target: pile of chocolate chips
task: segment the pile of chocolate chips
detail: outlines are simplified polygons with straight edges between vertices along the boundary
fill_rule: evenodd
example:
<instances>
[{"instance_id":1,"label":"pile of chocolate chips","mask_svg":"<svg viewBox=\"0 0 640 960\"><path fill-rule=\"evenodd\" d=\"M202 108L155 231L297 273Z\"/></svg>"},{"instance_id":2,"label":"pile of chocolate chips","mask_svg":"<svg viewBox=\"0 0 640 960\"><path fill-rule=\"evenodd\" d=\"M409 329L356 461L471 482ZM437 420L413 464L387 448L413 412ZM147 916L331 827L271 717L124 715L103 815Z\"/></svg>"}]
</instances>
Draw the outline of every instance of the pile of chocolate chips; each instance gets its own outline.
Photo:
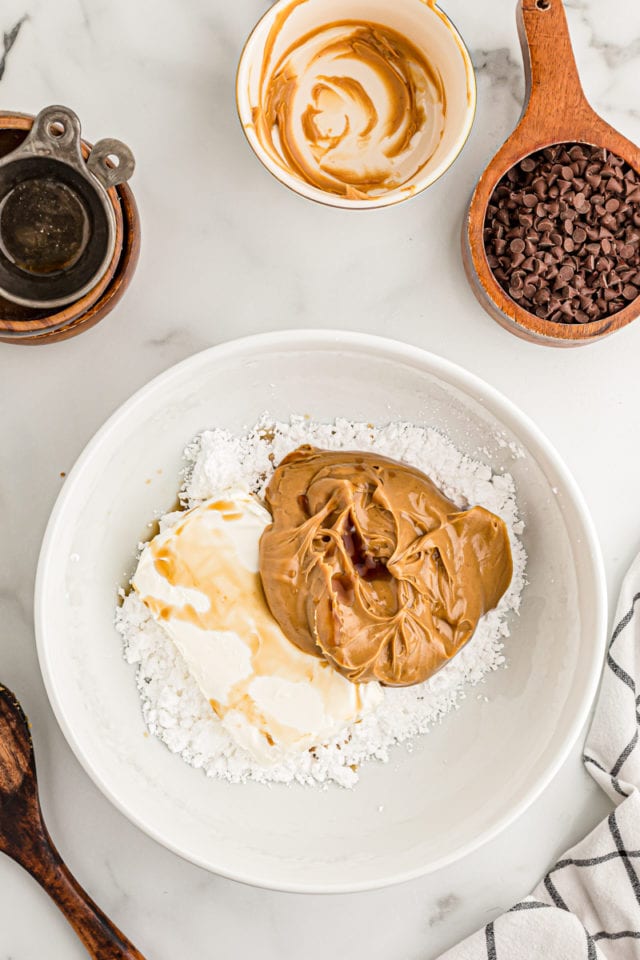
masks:
<instances>
[{"instance_id":1,"label":"pile of chocolate chips","mask_svg":"<svg viewBox=\"0 0 640 960\"><path fill-rule=\"evenodd\" d=\"M605 150L583 144L559 144L530 155L506 173L494 191L488 206L484 232L484 241L489 265L500 285L525 310L549 321L568 324L593 322L618 312L640 295L640 175L621 158Z\"/></svg>"}]
</instances>

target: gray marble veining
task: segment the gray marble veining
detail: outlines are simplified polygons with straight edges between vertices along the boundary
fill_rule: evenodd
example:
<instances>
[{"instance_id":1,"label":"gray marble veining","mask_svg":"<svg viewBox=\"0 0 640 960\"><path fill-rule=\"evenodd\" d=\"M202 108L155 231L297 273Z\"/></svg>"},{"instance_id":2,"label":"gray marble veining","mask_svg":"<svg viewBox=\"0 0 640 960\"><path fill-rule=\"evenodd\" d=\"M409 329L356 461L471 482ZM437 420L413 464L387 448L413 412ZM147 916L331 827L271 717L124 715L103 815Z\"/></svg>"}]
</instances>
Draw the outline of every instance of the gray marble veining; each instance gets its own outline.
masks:
<instances>
[{"instance_id":1,"label":"gray marble veining","mask_svg":"<svg viewBox=\"0 0 640 960\"><path fill-rule=\"evenodd\" d=\"M27 18L26 14L15 23L11 29L3 33L2 44L3 49L0 58L0 81L4 74L9 55L17 39L21 29Z\"/></svg>"}]
</instances>

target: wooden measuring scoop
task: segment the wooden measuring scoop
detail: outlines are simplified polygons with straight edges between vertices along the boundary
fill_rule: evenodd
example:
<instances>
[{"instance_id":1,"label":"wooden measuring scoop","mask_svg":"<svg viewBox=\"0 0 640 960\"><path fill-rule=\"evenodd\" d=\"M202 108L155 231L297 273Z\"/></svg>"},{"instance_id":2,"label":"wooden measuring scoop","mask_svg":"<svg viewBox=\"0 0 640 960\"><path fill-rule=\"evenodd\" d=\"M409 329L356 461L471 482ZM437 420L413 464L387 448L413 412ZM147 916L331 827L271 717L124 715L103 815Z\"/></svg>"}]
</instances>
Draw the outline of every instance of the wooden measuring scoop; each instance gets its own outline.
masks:
<instances>
[{"instance_id":1,"label":"wooden measuring scoop","mask_svg":"<svg viewBox=\"0 0 640 960\"><path fill-rule=\"evenodd\" d=\"M144 960L142 955L111 922L76 881L63 862L52 841L43 820L38 795L33 748L27 720L19 704L11 692L0 684L0 850L8 855L32 875L55 902L72 926L90 955L97 960Z\"/></svg>"},{"instance_id":2,"label":"wooden measuring scoop","mask_svg":"<svg viewBox=\"0 0 640 960\"><path fill-rule=\"evenodd\" d=\"M519 306L497 282L487 262L483 234L487 206L496 186L509 169L532 153L557 143L578 142L604 148L622 157L632 167L640 173L640 149L603 120L590 106L583 91L574 57L562 0L519 0L517 11L518 26L525 66L526 86L525 106L519 124L483 173L474 192L463 230L463 259L468 279L476 296L484 308L506 329L527 340L557 346L573 346L595 341L627 325L640 314L640 297L616 314L585 324L560 324L538 317Z\"/></svg>"}]
</instances>

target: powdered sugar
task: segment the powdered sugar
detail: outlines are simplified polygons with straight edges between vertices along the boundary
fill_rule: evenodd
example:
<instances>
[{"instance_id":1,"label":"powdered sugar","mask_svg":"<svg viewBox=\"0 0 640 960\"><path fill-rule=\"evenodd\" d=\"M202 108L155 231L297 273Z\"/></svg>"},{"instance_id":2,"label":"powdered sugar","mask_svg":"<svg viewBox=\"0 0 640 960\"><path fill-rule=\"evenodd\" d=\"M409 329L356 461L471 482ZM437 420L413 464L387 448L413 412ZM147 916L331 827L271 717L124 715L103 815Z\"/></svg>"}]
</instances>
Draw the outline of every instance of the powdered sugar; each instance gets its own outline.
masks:
<instances>
[{"instance_id":1,"label":"powdered sugar","mask_svg":"<svg viewBox=\"0 0 640 960\"><path fill-rule=\"evenodd\" d=\"M189 444L185 452L187 465L181 501L190 508L230 487L246 485L261 497L277 463L289 452L305 442L327 449L371 450L417 467L429 476L461 508L478 504L499 515L509 527L514 565L512 584L498 606L481 620L471 641L449 664L423 685L384 691L384 700L374 713L353 724L338 738L274 767L260 768L226 733L197 686L170 639L133 593L126 597L117 615L117 626L123 637L126 660L137 665L137 680L146 727L187 762L213 776L219 776L235 782L247 780L311 783L334 781L350 787L358 780L357 767L368 759L388 760L392 745L424 733L465 697L465 687L477 682L504 663L503 642L509 635L509 620L519 609L527 558L519 538L523 527L518 511L513 480L508 473L494 474L489 466L462 455L445 436L432 429L397 422L382 426L337 420L332 424L318 424L296 415L287 423L274 422L266 415L242 437L218 428L205 432Z\"/></svg>"}]
</instances>

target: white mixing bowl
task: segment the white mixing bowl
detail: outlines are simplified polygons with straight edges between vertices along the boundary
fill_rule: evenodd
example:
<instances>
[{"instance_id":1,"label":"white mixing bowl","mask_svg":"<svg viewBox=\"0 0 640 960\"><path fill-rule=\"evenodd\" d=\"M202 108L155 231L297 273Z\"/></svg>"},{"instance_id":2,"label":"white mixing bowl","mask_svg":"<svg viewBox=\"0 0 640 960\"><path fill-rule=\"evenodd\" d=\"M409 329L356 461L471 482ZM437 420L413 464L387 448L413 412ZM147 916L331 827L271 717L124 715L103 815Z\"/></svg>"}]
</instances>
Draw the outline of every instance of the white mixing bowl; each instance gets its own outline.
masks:
<instances>
[{"instance_id":1,"label":"white mixing bowl","mask_svg":"<svg viewBox=\"0 0 640 960\"><path fill-rule=\"evenodd\" d=\"M606 636L606 604L600 551L583 500L566 468L536 427L505 398L457 366L407 345L363 335L309 331L268 334L214 347L170 369L136 394L97 433L70 474L52 514L42 550L36 587L36 626L40 662L53 708L72 749L101 790L133 821L167 847L206 868L229 877L277 889L324 892L362 890L408 879L459 859L513 821L542 790L565 759L584 722L597 686ZM447 434L461 450L509 470L516 482L529 560L522 610L505 648L510 667L490 676L479 699L473 694L431 734L417 740L412 754L398 746L388 764L366 764L355 790L234 785L206 778L145 733L132 669L124 662L113 620L117 589L132 571L136 547L155 511L168 509L176 499L183 446L199 430L216 425L239 430L267 410L279 419L301 412L321 421L338 417L381 422L398 419L434 426ZM527 455L515 460L508 444L515 440Z\"/></svg>"}]
</instances>

